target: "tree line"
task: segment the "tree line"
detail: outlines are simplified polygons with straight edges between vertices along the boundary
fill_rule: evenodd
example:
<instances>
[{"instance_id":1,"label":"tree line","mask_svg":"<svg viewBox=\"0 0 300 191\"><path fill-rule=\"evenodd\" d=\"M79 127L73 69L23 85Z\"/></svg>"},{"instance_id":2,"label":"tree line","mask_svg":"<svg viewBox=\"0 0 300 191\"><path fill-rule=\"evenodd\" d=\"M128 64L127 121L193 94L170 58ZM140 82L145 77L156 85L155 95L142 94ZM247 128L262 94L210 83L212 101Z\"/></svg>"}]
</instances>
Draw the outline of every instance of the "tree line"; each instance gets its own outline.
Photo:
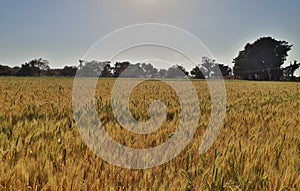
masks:
<instances>
[{"instance_id":1,"label":"tree line","mask_svg":"<svg viewBox=\"0 0 300 191\"><path fill-rule=\"evenodd\" d=\"M217 63L213 60L207 57L203 57L202 60L203 63L194 67L190 72L185 68L181 65L174 65L166 69L159 69L155 67L150 63L137 63L133 64L127 61L123 62L117 62L113 65L108 61L104 62L92 61L85 61L81 60L78 69L77 76L85 76L98 77L96 76L105 77L115 77L146 78L182 78L187 77L200 79L216 77L221 77L230 76L232 71L230 67L222 65ZM218 72L220 69L223 73Z\"/></svg>"},{"instance_id":2,"label":"tree line","mask_svg":"<svg viewBox=\"0 0 300 191\"><path fill-rule=\"evenodd\" d=\"M230 77L232 74L232 69L228 66L221 64L216 63L216 61L207 57L203 57L202 60L203 63L196 66L189 72L188 70L181 65L174 65L166 69L159 69L155 67L150 63L137 63L133 64L128 61L121 62L117 62L113 64L109 61L105 61L103 62L94 60L90 61L79 60L79 66L66 66L62 69L51 69L47 60L41 58L32 60L27 63L21 65L21 67L15 67L11 68L7 66L0 66L0 76L38 76L36 77L45 76L57 76L74 77L75 75L83 77L92 77L115 78L119 77L138 78L184 78L186 77L198 79L212 78L223 77Z\"/></svg>"},{"instance_id":3,"label":"tree line","mask_svg":"<svg viewBox=\"0 0 300 191\"><path fill-rule=\"evenodd\" d=\"M300 64L296 60L286 67L282 67L288 55L288 53L293 47L285 41L279 41L271 37L263 37L258 39L253 43L247 43L242 51L239 52L237 57L233 59L234 66L231 69L229 66L219 63L215 60L208 57L202 57L202 61L189 71L181 65L174 65L166 69L159 69L155 67L150 63L131 63L128 61L112 63L109 61L99 61L93 60L91 61L79 60L79 65L75 66L66 66L61 69L51 69L47 60L42 58L34 59L18 67L0 66L0 76L60 76L73 77L75 76L113 78L119 77L142 78L182 78L184 77L197 79L214 78L242 79L243 80L270 80L274 81L279 80L295 81L300 79L294 76L296 70L300 68Z\"/></svg>"}]
</instances>

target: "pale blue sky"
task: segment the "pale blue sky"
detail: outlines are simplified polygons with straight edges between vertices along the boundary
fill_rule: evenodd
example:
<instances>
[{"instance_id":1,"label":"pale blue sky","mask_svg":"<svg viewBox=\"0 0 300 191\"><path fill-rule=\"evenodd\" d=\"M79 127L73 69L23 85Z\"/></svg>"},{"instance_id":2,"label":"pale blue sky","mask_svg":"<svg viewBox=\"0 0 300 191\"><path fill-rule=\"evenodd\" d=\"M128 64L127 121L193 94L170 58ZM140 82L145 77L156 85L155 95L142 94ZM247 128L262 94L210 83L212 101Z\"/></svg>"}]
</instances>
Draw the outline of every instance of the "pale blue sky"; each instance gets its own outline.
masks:
<instances>
[{"instance_id":1,"label":"pale blue sky","mask_svg":"<svg viewBox=\"0 0 300 191\"><path fill-rule=\"evenodd\" d=\"M147 22L163 23L178 26L190 32L203 41L219 62L232 66L232 60L244 46L248 42L252 42L261 36L272 36L279 40L285 40L294 45L293 49L289 54L288 61L296 59L300 61L300 1L296 0L283 1L279 0L250 0L246 1L238 0L155 0L79 0L10 0L0 2L0 63L12 66L19 65L33 58L42 57L49 60L51 67L61 67L65 65L77 65L77 62L98 39L119 28L129 25Z\"/></svg>"}]
</instances>

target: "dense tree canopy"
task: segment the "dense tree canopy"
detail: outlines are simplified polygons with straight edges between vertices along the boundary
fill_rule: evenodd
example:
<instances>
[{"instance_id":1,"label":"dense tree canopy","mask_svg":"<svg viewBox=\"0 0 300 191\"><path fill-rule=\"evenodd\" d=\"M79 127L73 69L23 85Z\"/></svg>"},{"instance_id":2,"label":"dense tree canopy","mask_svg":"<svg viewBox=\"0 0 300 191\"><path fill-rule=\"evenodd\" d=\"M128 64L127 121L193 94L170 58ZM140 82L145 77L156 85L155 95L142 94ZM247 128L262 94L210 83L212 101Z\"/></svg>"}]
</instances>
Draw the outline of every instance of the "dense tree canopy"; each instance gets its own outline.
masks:
<instances>
[{"instance_id":1,"label":"dense tree canopy","mask_svg":"<svg viewBox=\"0 0 300 191\"><path fill-rule=\"evenodd\" d=\"M8 66L4 66L0 65L0 76L8 76L15 75L16 71L12 68L11 68Z\"/></svg>"},{"instance_id":2,"label":"dense tree canopy","mask_svg":"<svg viewBox=\"0 0 300 191\"><path fill-rule=\"evenodd\" d=\"M244 48L244 50L240 51L238 56L233 60L234 66L233 71L235 76L242 79L270 80L279 80L282 76L282 71L281 67L286 59L288 55L288 51L290 51L292 46L287 43L289 42L283 41L279 41L274 39L270 37L264 37L257 40L253 44L248 43Z\"/></svg>"},{"instance_id":3,"label":"dense tree canopy","mask_svg":"<svg viewBox=\"0 0 300 191\"><path fill-rule=\"evenodd\" d=\"M60 74L61 72L61 75L70 77L75 76L77 69L77 67L71 66L66 66L61 70Z\"/></svg>"}]
</instances>

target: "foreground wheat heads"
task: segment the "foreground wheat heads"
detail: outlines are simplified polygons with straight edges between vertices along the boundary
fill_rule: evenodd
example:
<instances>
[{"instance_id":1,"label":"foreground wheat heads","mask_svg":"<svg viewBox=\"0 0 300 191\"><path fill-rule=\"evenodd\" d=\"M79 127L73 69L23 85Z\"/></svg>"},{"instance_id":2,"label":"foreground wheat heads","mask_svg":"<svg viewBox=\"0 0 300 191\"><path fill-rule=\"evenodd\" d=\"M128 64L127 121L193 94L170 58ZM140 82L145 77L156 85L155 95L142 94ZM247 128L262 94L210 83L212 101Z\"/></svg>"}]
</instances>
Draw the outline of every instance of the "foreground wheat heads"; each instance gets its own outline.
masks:
<instances>
[{"instance_id":1,"label":"foreground wheat heads","mask_svg":"<svg viewBox=\"0 0 300 191\"><path fill-rule=\"evenodd\" d=\"M72 111L72 94L73 78L0 78L0 190L300 190L300 83L266 82L226 81L227 99L227 110L224 125L216 142L205 154L199 155L198 148L210 118L210 95L206 81L192 81L198 93L201 116L196 134L189 145L177 157L165 164L151 169L141 170L134 170L124 169L110 164L97 157L86 145L82 140L75 124ZM146 81L136 87L131 94L130 102L131 112L135 118L141 121L147 121L150 115L148 109L150 103L157 99L162 100L167 106L167 119L159 130L149 135L139 135L129 132L118 124L114 117L110 103L111 90L114 84L115 79L99 79L95 95L97 112L108 134L115 140L123 145L134 148L150 148L166 142L178 125L180 114L180 106L176 92L161 81Z\"/></svg>"}]
</instances>

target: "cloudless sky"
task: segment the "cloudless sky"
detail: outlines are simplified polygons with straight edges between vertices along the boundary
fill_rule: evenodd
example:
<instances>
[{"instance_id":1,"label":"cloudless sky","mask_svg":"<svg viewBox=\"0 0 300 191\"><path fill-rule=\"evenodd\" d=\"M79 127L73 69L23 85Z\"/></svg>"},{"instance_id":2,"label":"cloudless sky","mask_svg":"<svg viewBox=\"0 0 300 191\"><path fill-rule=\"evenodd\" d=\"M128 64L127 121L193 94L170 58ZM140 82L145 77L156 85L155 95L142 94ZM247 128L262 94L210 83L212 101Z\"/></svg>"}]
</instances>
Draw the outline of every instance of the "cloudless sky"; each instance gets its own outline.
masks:
<instances>
[{"instance_id":1,"label":"cloudless sky","mask_svg":"<svg viewBox=\"0 0 300 191\"><path fill-rule=\"evenodd\" d=\"M83 57L85 53L98 39L115 30L125 26L141 23L163 23L177 26L193 34L205 43L218 62L232 66L232 60L244 46L248 42L253 42L260 37L271 36L278 40L285 40L294 45L285 65L295 59L300 61L300 0L294 0L285 1L279 0L251 0L245 1L235 0L140 0L44 0L10 0L0 2L0 63L5 65L14 66L19 65L32 59L42 57L49 60L52 68L62 67L66 65L77 65L79 59Z\"/></svg>"}]
</instances>

